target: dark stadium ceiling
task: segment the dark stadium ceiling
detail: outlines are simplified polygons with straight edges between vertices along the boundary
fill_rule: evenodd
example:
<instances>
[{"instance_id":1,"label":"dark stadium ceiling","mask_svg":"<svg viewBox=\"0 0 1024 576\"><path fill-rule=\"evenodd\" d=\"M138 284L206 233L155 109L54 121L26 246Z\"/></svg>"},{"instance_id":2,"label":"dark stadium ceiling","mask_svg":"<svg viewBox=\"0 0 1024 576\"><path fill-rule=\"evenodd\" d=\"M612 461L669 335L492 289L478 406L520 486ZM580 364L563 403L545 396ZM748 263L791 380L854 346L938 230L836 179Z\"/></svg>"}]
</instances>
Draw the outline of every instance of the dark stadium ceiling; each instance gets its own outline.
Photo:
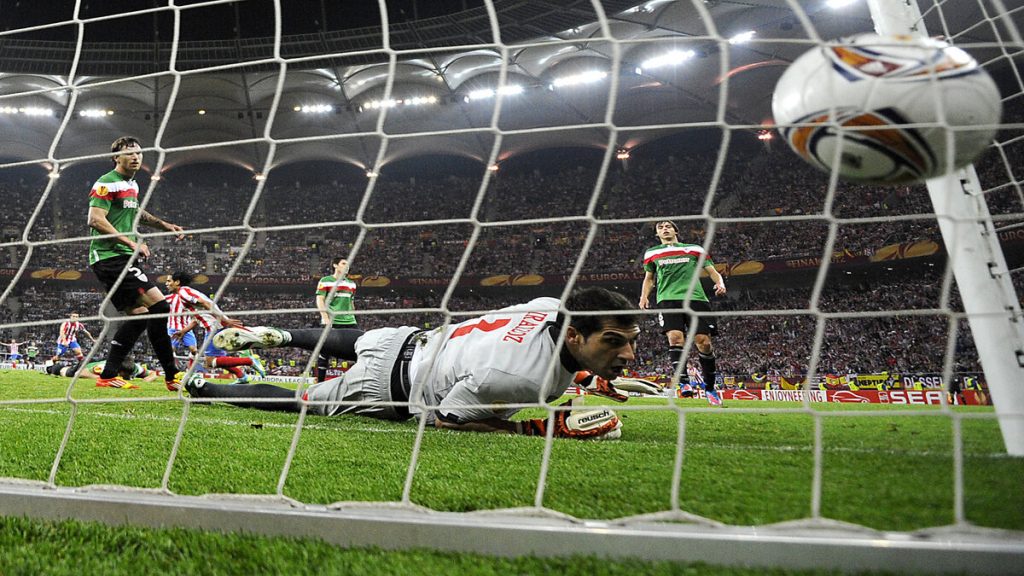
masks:
<instances>
[{"instance_id":1,"label":"dark stadium ceiling","mask_svg":"<svg viewBox=\"0 0 1024 576\"><path fill-rule=\"evenodd\" d=\"M34 109L44 114L0 113L0 164L50 158L62 159L62 166L100 155L117 136L130 133L166 151L162 170L194 162L230 163L258 173L266 167L310 160L334 160L368 168L403 158L428 154L452 154L488 161L500 133L498 160L529 150L567 146L632 148L685 127L729 126L751 132L769 122L772 87L786 66L816 39L832 39L874 29L864 0L836 8L827 0L799 1L806 18L795 13L787 0L600 1L608 25L603 27L592 0L494 0L495 25L480 0L391 1L387 36L381 33L379 3L282 1L280 53L275 52L273 1L181 2L179 36L174 43L174 11L155 1L140 11L138 2L97 1L83 5L74 23L74 2L0 2L0 109ZM1024 10L1017 5L1006 18L991 18L990 0L921 1L929 33L953 37L998 76L1021 70L1021 53L999 51L996 41L1024 28ZM505 96L496 115L494 98L469 99L471 92L495 88L507 61L505 84L522 86L522 94ZM645 61L670 52L690 55L674 65L644 66ZM590 84L553 86L567 78L604 73L608 76ZM370 103L383 101L389 89L391 98L404 101L382 113ZM751 30L755 35L746 43L729 43L730 37ZM154 170L160 155L149 154L146 168ZM98 118L79 115L85 110L105 111ZM64 118L72 102L76 113Z\"/></svg>"}]
</instances>

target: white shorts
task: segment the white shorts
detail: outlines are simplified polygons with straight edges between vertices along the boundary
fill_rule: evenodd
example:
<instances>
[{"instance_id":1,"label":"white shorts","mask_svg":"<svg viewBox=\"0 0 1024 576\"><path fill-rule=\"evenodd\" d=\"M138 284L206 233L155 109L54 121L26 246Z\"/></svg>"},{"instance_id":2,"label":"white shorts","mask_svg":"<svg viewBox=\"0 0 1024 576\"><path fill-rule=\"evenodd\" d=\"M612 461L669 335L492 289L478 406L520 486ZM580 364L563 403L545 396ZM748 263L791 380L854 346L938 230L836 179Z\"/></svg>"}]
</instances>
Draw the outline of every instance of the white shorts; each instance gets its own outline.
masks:
<instances>
[{"instance_id":1,"label":"white shorts","mask_svg":"<svg viewBox=\"0 0 1024 576\"><path fill-rule=\"evenodd\" d=\"M355 349L358 359L345 374L311 386L306 395L307 400L313 402L344 402L353 404L326 404L310 406L310 413L330 416L350 413L388 420L404 420L408 418L408 411L395 406L377 404L381 402L392 402L391 381L392 373L402 347L411 334L421 329L414 327L403 326L399 328L383 328L368 331L356 340Z\"/></svg>"}]
</instances>

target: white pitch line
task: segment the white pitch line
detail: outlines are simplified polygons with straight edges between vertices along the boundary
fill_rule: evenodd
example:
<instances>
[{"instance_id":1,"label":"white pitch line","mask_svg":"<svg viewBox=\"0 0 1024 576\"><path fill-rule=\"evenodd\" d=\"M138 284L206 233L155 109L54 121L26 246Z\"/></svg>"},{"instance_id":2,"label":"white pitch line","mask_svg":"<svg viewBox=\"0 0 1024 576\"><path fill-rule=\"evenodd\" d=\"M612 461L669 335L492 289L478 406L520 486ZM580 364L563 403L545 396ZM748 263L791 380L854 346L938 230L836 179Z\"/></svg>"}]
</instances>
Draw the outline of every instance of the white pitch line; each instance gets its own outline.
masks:
<instances>
[{"instance_id":1,"label":"white pitch line","mask_svg":"<svg viewBox=\"0 0 1024 576\"><path fill-rule=\"evenodd\" d=\"M208 418L197 416L193 413L188 420L206 424L214 424L230 426L242 426L249 427L256 425L268 428L294 429L295 425L273 422L245 421L215 418ZM416 430L378 428L374 427L352 427L340 428L315 424L304 424L303 429L346 432L394 433L407 434L415 434ZM179 422L180 418L147 414L118 413L98 412L88 411L81 415L96 416L107 418L129 420L134 419L174 423ZM6 407L1 408L6 411L33 414L64 415L68 412L49 409L37 409Z\"/></svg>"},{"instance_id":2,"label":"white pitch line","mask_svg":"<svg viewBox=\"0 0 1024 576\"><path fill-rule=\"evenodd\" d=\"M733 451L796 453L797 452L812 452L812 445L785 445L759 446L728 444L713 442L701 442L687 441L687 447L723 449ZM838 453L926 457L952 457L952 452L897 450L879 450L825 446L825 452ZM303 425L304 429L324 431L396 434L416 434L416 429L388 428L381 428L366 426L340 428L316 424L307 424ZM204 424L251 427L254 423L269 428L294 429L294 425L274 422L261 422L199 417L193 414L189 419ZM88 412L87 415L116 419L136 419L174 423L179 422L180 418L145 414L141 415L124 413ZM8 407L0 407L7 411L34 414L62 415L66 412L49 409L35 409ZM967 454L968 458L1005 459L1011 457L1006 453L985 453L981 454ZM665 444L662 442L645 443L646 446ZM510 440L524 437L508 436Z\"/></svg>"}]
</instances>

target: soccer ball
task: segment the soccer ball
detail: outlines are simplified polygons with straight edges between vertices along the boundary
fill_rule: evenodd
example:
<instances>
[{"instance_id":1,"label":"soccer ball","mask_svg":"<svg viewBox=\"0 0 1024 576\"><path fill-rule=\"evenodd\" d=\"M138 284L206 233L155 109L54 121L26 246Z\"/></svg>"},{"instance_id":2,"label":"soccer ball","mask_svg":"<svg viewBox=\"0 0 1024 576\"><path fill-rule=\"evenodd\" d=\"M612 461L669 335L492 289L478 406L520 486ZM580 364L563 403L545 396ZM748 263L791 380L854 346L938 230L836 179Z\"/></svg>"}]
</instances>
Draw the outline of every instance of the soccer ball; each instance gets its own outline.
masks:
<instances>
[{"instance_id":1,"label":"soccer ball","mask_svg":"<svg viewBox=\"0 0 1024 576\"><path fill-rule=\"evenodd\" d=\"M832 45L815 46L792 63L779 80L772 101L775 122L791 148L807 162L827 172L835 168L843 179L868 183L893 184L925 180L967 165L992 142L1001 114L1000 92L991 78L965 51L938 40L905 36L885 37L874 34L861 34Z\"/></svg>"}]
</instances>

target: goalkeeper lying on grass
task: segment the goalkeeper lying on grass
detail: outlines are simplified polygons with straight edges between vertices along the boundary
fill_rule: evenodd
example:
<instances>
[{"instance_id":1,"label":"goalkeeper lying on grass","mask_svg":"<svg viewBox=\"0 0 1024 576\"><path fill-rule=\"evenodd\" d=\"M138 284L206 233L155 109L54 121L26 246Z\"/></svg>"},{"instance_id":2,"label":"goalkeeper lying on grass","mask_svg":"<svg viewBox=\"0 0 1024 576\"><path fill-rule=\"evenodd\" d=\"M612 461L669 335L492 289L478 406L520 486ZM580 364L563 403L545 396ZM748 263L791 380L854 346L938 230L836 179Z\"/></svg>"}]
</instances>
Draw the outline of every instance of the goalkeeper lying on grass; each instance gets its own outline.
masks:
<instances>
[{"instance_id":1,"label":"goalkeeper lying on grass","mask_svg":"<svg viewBox=\"0 0 1024 576\"><path fill-rule=\"evenodd\" d=\"M588 389L619 400L626 399L610 384L634 358L636 341L640 333L635 306L623 295L597 287L576 291L563 303L570 312L606 312L602 314L571 315L562 347L555 346L567 315L558 313L559 301L553 298L540 298L466 321L429 331L407 326L372 330L334 330L327 333L321 353L357 362L344 375L309 387L300 399L320 403L308 406L311 413L326 415L351 413L389 420L406 420L428 408L425 417L438 428L545 436L550 426L555 437L612 439L621 436L621 424L613 411L602 407L572 410L567 402L553 411L551 418L513 421L509 419L526 405L557 400L570 387L581 370L593 374ZM186 387L192 397L224 400L238 406L280 411L298 411L302 405L294 390L270 385L236 386L209 384L198 380ZM320 329L285 330L268 327L227 328L215 335L213 344L228 351L285 346L313 350L324 332ZM244 399L280 399L269 403Z\"/></svg>"}]
</instances>

